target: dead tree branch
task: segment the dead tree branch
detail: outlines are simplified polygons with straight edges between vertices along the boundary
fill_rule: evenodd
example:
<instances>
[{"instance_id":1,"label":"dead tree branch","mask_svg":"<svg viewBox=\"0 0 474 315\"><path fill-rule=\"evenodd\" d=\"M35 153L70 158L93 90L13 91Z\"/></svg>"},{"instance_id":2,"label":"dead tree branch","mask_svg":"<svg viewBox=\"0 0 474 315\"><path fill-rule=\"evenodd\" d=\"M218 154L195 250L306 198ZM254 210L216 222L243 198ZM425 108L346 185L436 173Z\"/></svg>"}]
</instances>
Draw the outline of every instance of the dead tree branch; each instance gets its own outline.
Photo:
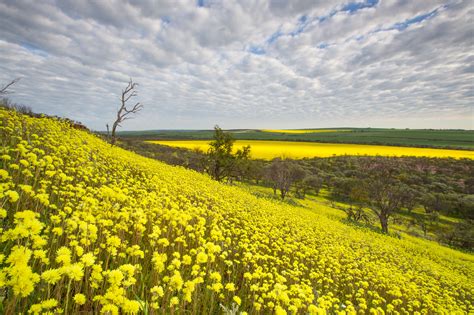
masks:
<instances>
[{"instance_id":1,"label":"dead tree branch","mask_svg":"<svg viewBox=\"0 0 474 315\"><path fill-rule=\"evenodd\" d=\"M126 88L122 90L121 97L120 102L121 100L121 105L118 110L116 119L112 126L111 141L112 144L115 144L116 140L116 131L117 127L121 127L121 123L125 121L133 118L130 114L135 114L139 112L143 109L143 105L138 102L134 104L132 108L127 108L127 102L138 95L136 91L136 87L138 86L138 83L134 83L131 78Z\"/></svg>"},{"instance_id":2,"label":"dead tree branch","mask_svg":"<svg viewBox=\"0 0 474 315\"><path fill-rule=\"evenodd\" d=\"M9 88L20 80L22 78L17 78L0 88L0 95L4 95L12 93L13 92L8 91Z\"/></svg>"}]
</instances>

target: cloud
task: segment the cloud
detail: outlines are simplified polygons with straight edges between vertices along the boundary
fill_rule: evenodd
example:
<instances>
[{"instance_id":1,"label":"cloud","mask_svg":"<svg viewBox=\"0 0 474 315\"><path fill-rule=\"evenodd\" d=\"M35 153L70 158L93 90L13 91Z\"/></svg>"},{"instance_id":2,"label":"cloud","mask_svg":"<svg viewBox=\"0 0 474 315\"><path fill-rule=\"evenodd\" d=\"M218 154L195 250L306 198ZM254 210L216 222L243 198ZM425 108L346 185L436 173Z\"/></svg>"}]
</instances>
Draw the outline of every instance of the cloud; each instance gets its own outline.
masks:
<instances>
[{"instance_id":1,"label":"cloud","mask_svg":"<svg viewBox=\"0 0 474 315\"><path fill-rule=\"evenodd\" d=\"M144 111L125 125L124 129L210 128L217 123L226 128L266 127L285 128L347 126L473 128L473 73L474 63L472 21L474 10L468 1L408 1L402 0L356 1L228 1L206 0L151 1L119 0L85 1L48 1L6 0L0 3L0 52L0 83L22 76L11 97L14 101L30 105L35 111L61 115L81 121L93 129L104 129L113 119L120 92L130 77L139 83L138 100L145 105Z\"/></svg>"}]
</instances>

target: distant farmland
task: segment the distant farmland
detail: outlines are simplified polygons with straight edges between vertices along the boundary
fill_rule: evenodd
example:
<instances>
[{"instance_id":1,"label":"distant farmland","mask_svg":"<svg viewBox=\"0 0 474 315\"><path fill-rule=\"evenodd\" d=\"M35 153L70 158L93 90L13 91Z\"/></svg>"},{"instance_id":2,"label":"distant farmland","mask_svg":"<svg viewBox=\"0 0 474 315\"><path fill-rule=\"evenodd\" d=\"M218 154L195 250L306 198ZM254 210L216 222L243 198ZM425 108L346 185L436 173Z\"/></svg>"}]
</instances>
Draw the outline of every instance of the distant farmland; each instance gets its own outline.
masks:
<instances>
[{"instance_id":1,"label":"distant farmland","mask_svg":"<svg viewBox=\"0 0 474 315\"><path fill-rule=\"evenodd\" d=\"M453 149L474 150L474 131L458 130L425 130L391 129L355 128L327 128L329 129L265 130L255 130L251 129L227 130L233 133L234 138L241 140L260 140L293 141L335 143L364 144L398 146L446 148ZM207 140L212 139L213 134L213 130L151 130L145 131L120 132L121 137L136 137L149 140Z\"/></svg>"},{"instance_id":2,"label":"distant farmland","mask_svg":"<svg viewBox=\"0 0 474 315\"><path fill-rule=\"evenodd\" d=\"M329 157L335 155L369 155L373 156L377 155L388 156L418 156L446 158L448 157L457 158L465 158L474 159L474 151L424 148L386 146L350 144L322 143L279 141L243 140L238 140L235 145L235 149L239 149L247 145L251 145L251 157L257 159L271 159L277 157L283 157L296 159L316 157ZM163 140L159 141L146 141L157 144L190 149L199 149L206 151L209 146L207 140Z\"/></svg>"},{"instance_id":3,"label":"distant farmland","mask_svg":"<svg viewBox=\"0 0 474 315\"><path fill-rule=\"evenodd\" d=\"M314 133L318 133L339 132L350 132L353 130L349 129L263 129L260 131L265 132L273 133L294 134L299 134Z\"/></svg>"}]
</instances>

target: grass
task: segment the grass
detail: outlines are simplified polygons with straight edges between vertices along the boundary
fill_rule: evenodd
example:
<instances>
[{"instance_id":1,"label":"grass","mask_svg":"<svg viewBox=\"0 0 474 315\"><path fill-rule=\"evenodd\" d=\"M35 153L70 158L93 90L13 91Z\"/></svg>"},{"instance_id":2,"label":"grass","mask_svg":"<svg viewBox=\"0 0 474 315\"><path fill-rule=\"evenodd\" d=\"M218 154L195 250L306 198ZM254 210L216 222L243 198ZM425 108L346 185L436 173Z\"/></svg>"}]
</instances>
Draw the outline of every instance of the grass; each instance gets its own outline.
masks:
<instances>
[{"instance_id":1,"label":"grass","mask_svg":"<svg viewBox=\"0 0 474 315\"><path fill-rule=\"evenodd\" d=\"M401 156L434 157L445 158L449 157L456 158L465 158L474 159L474 151L425 148L418 148L387 146L366 145L354 144L316 143L306 142L272 141L244 140L239 140L234 145L235 149L239 149L247 145L251 145L251 156L255 159L272 159L276 157L281 157L298 159L316 157L329 157L335 155L364 155ZM149 141L147 142L163 145L192 149L198 148L205 151L209 148L209 141L201 140L184 140L168 141L163 140L159 141Z\"/></svg>"}]
</instances>

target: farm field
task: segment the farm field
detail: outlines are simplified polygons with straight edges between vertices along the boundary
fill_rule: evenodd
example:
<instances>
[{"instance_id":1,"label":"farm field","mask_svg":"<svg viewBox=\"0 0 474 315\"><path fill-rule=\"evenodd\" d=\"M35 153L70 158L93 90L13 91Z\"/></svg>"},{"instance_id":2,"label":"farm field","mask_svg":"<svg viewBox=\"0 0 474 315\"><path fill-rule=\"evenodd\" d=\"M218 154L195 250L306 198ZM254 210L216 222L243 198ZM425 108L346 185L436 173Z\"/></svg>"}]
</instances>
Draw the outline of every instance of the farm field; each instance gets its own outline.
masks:
<instances>
[{"instance_id":1,"label":"farm field","mask_svg":"<svg viewBox=\"0 0 474 315\"><path fill-rule=\"evenodd\" d=\"M474 150L474 131L464 130L420 130L398 129L354 128L334 128L332 129L318 129L308 130L304 129L290 130L260 130L250 129L228 130L237 140L262 140L295 141L312 142L333 143L366 144L398 146L447 148L456 149ZM150 130L146 131L124 131L119 133L120 137L131 138L139 138L149 140L210 140L213 136L213 130Z\"/></svg>"},{"instance_id":2,"label":"farm field","mask_svg":"<svg viewBox=\"0 0 474 315\"><path fill-rule=\"evenodd\" d=\"M349 132L353 130L349 129L263 129L260 131L264 132L273 133L294 134L298 134L317 133L322 133L343 132Z\"/></svg>"},{"instance_id":3,"label":"farm field","mask_svg":"<svg viewBox=\"0 0 474 315\"><path fill-rule=\"evenodd\" d=\"M224 185L196 172L169 166L110 145L90 133L71 128L68 123L46 118L33 118L0 109L0 139L3 145L1 160L1 188L3 229L0 244L2 251L0 270L3 300L1 313L68 313L191 314L218 313L233 309L242 314L274 313L278 314L375 313L393 312L408 313L472 313L474 256L422 240L400 239L344 224L332 216L333 211L322 206L309 209L254 196L246 189Z\"/></svg>"},{"instance_id":4,"label":"farm field","mask_svg":"<svg viewBox=\"0 0 474 315\"><path fill-rule=\"evenodd\" d=\"M281 157L297 159L316 157L329 157L335 155L371 155L394 156L419 156L444 158L448 157L457 158L465 158L474 159L474 151L425 148L367 145L303 142L279 141L239 140L234 145L235 149L240 149L245 146L250 145L252 158L257 159L272 159L276 157ZM209 148L209 141L201 140L152 140L146 142L164 145L192 149L199 149L205 151Z\"/></svg>"}]
</instances>

